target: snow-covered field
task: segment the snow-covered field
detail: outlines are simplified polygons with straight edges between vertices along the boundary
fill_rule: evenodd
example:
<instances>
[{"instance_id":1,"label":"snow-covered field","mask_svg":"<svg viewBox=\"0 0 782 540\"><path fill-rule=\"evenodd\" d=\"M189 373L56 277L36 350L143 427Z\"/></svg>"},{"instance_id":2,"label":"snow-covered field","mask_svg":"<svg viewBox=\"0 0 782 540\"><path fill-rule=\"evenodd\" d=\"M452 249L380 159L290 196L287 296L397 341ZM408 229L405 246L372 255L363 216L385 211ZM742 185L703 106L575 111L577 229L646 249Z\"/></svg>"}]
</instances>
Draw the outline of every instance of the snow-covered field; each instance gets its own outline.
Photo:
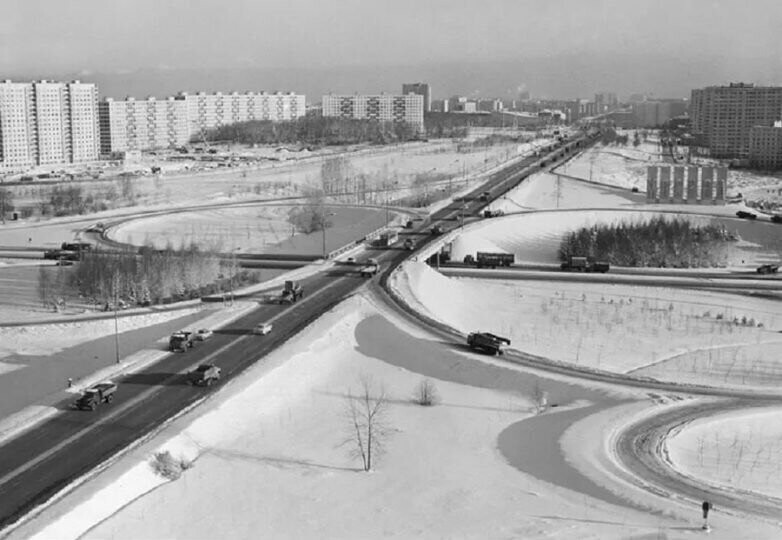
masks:
<instances>
[{"instance_id":1,"label":"snow-covered field","mask_svg":"<svg viewBox=\"0 0 782 540\"><path fill-rule=\"evenodd\" d=\"M646 166L662 163L660 152L657 144L645 142L637 147L605 146L599 143L556 169L557 173L574 177L592 182L629 189L636 187L641 192L646 192Z\"/></svg>"},{"instance_id":2,"label":"snow-covered field","mask_svg":"<svg viewBox=\"0 0 782 540\"><path fill-rule=\"evenodd\" d=\"M474 255L479 251L514 253L517 262L542 263L559 263L558 250L561 242L565 235L582 227L590 227L598 224L635 223L649 220L657 216L673 219L686 219L696 225L706 225L713 224L713 218L707 215L689 214L666 214L648 210L571 210L564 212L547 212L525 213L486 220L469 226L453 242L451 256L453 260L462 260L465 255ZM740 244L730 245L727 254L727 263L728 267L745 266L758 266L753 262L758 253L747 253Z\"/></svg>"},{"instance_id":3,"label":"snow-covered field","mask_svg":"<svg viewBox=\"0 0 782 540\"><path fill-rule=\"evenodd\" d=\"M115 322L112 318L90 321L69 321L60 323L7 327L0 327L0 358L15 354L40 356L53 354L78 344L115 333ZM197 313L201 310L201 306L197 305L187 309L172 311L149 312L136 315L125 316L117 318L117 331L121 333L162 323L177 318Z\"/></svg>"},{"instance_id":4,"label":"snow-covered field","mask_svg":"<svg viewBox=\"0 0 782 540\"><path fill-rule=\"evenodd\" d=\"M780 409L775 407L751 409L700 419L682 427L666 440L665 449L668 459L674 468L684 474L721 489L756 492L782 499L782 426L779 421Z\"/></svg>"},{"instance_id":5,"label":"snow-covered field","mask_svg":"<svg viewBox=\"0 0 782 540\"><path fill-rule=\"evenodd\" d=\"M424 263L411 262L393 276L392 286L413 302L416 309L464 333L477 330L494 332L511 338L513 348L536 355L586 368L647 376L670 381L711 383L715 385L777 387L782 381L782 336L782 314L776 301L722 294L648 287L609 285L586 286L582 283L464 279L445 277Z\"/></svg>"}]
</instances>

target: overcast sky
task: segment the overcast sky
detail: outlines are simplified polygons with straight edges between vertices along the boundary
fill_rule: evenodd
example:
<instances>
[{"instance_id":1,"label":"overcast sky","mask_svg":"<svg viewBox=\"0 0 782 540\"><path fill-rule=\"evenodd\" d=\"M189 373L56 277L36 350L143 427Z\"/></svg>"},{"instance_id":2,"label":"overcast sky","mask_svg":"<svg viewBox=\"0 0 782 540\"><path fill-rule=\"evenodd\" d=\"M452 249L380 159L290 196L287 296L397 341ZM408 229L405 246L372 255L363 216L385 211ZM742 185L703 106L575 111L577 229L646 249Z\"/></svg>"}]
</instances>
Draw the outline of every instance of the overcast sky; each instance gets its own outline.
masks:
<instances>
[{"instance_id":1,"label":"overcast sky","mask_svg":"<svg viewBox=\"0 0 782 540\"><path fill-rule=\"evenodd\" d=\"M324 68L354 66L395 66L468 61L477 62L577 55L586 63L605 55L667 55L691 62L703 61L740 65L744 60L769 62L777 74L782 62L782 0L288 0L2 0L3 15L0 19L0 73L18 74L117 72L142 68Z\"/></svg>"}]
</instances>

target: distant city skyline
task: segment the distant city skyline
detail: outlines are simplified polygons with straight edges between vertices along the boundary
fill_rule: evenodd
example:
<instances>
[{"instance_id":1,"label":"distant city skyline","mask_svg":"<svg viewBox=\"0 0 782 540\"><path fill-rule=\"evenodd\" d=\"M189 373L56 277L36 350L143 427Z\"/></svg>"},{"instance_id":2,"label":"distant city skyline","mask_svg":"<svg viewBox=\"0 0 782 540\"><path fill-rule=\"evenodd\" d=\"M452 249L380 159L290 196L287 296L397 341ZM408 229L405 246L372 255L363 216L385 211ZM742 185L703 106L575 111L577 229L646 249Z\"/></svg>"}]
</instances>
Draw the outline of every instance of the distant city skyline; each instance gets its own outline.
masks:
<instances>
[{"instance_id":1,"label":"distant city skyline","mask_svg":"<svg viewBox=\"0 0 782 540\"><path fill-rule=\"evenodd\" d=\"M435 99L457 94L509 98L524 86L533 96L564 99L591 98L596 92L616 92L621 99L633 93L651 93L658 97L688 97L690 89L740 80L760 84L782 84L782 45L776 35L777 22L782 21L782 7L777 1L698 0L664 3L644 3L621 0L497 0L477 6L473 2L433 0L423 3L412 0L291 0L274 4L244 0L228 0L218 3L201 0L130 0L63 2L52 0L5 0L0 27L0 77L18 80L80 78L98 83L104 97L167 95L182 90L281 90L307 94L309 102L318 101L323 93L396 93L401 83L418 80L432 84ZM759 15L769 24L757 24Z\"/></svg>"}]
</instances>

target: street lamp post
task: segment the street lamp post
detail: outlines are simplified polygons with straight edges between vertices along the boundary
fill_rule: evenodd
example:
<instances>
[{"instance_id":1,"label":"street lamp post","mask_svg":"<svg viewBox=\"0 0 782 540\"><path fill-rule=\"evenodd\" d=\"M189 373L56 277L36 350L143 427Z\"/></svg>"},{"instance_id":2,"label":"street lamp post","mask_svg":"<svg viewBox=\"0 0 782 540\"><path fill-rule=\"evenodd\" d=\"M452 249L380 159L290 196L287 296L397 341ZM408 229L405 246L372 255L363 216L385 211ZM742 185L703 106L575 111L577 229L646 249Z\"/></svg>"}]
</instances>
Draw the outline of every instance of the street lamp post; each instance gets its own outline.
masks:
<instances>
[{"instance_id":1,"label":"street lamp post","mask_svg":"<svg viewBox=\"0 0 782 540\"><path fill-rule=\"evenodd\" d=\"M118 316L117 312L118 308L118 296L119 280L119 276L117 272L115 272L113 280L114 298L114 315L115 337L115 361L118 365L120 362L119 343L118 334Z\"/></svg>"},{"instance_id":2,"label":"street lamp post","mask_svg":"<svg viewBox=\"0 0 782 540\"><path fill-rule=\"evenodd\" d=\"M327 257L327 250L326 252L327 246L326 235L327 223L326 216L333 216L337 214L335 212L331 212L327 214L324 213L321 218L321 226L323 235L322 236L322 243L323 259L325 260Z\"/></svg>"}]
</instances>

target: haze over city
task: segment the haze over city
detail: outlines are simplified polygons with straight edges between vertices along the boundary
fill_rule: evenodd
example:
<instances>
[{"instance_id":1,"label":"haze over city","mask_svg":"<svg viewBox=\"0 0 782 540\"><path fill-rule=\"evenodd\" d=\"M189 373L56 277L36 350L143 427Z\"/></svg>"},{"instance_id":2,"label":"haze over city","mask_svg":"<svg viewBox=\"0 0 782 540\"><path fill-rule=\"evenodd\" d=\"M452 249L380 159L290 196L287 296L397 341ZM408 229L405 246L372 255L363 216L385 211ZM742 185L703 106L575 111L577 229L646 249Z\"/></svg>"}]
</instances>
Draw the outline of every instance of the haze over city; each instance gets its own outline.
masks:
<instances>
[{"instance_id":1,"label":"haze over city","mask_svg":"<svg viewBox=\"0 0 782 540\"><path fill-rule=\"evenodd\" d=\"M782 67L778 61L782 48L776 34L782 10L775 0L755 0L750 4L733 0L640 3L617 0L564 1L497 0L492 2L387 0L326 2L307 0L274 3L234 0L219 2L173 0L162 3L149 0L54 2L47 0L7 0L4 17L0 21L0 71L8 78L78 78L98 82L102 95L166 95L181 90L296 90L314 101L321 93L395 91L400 80L428 80L438 98L454 94L512 97L522 86L538 97L559 98L585 97L609 88L623 96L638 91L662 97L687 97L691 88L740 80L772 85L782 81Z\"/></svg>"}]
</instances>

